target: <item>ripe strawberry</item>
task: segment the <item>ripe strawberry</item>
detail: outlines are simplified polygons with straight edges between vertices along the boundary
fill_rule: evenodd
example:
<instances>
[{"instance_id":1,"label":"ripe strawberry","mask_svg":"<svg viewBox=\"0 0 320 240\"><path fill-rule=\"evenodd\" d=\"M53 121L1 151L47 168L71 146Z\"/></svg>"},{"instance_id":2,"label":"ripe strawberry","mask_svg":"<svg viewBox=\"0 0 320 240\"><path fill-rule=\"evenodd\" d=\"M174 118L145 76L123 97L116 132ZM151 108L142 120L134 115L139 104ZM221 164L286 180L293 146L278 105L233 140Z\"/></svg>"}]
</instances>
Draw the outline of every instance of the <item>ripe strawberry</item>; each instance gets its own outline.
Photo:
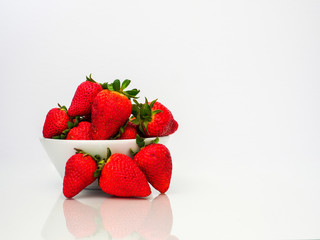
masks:
<instances>
[{"instance_id":1,"label":"ripe strawberry","mask_svg":"<svg viewBox=\"0 0 320 240\"><path fill-rule=\"evenodd\" d=\"M77 88L68 111L70 117L89 115L91 112L91 106L94 99L97 94L102 90L102 86L91 78L91 73L90 76L86 77L86 81L81 83Z\"/></svg>"},{"instance_id":2,"label":"ripe strawberry","mask_svg":"<svg viewBox=\"0 0 320 240\"><path fill-rule=\"evenodd\" d=\"M69 140L90 140L92 139L92 135L91 124L90 122L83 121L78 124L78 126L72 128L68 133L66 139Z\"/></svg>"},{"instance_id":3,"label":"ripe strawberry","mask_svg":"<svg viewBox=\"0 0 320 240\"><path fill-rule=\"evenodd\" d=\"M128 122L123 129L120 129L120 135L118 139L135 139L137 134L137 126L130 122Z\"/></svg>"},{"instance_id":4,"label":"ripe strawberry","mask_svg":"<svg viewBox=\"0 0 320 240\"><path fill-rule=\"evenodd\" d=\"M51 138L61 134L64 130L68 129L68 122L71 121L69 116L68 116L66 107L62 105L62 108L58 103L59 108L54 108L49 111L46 117L45 122L43 128L43 136L46 138Z\"/></svg>"},{"instance_id":5,"label":"ripe strawberry","mask_svg":"<svg viewBox=\"0 0 320 240\"><path fill-rule=\"evenodd\" d=\"M145 197L151 194L151 190L149 185L145 176L137 166L133 160L129 157L123 154L116 153L108 157L106 162L102 169L100 178L99 180L99 184L102 190L108 194L109 194L121 197Z\"/></svg>"},{"instance_id":6,"label":"ripe strawberry","mask_svg":"<svg viewBox=\"0 0 320 240\"><path fill-rule=\"evenodd\" d=\"M96 177L95 178L94 174L97 168L97 164L94 158L91 156L76 148L77 153L68 159L65 169L65 174L63 182L63 194L68 198L72 198L80 192L86 187L95 181Z\"/></svg>"},{"instance_id":7,"label":"ripe strawberry","mask_svg":"<svg viewBox=\"0 0 320 240\"><path fill-rule=\"evenodd\" d=\"M97 230L97 225L95 221L95 219L97 215L96 209L92 207L86 205L76 200L72 199L66 199L63 203L63 208L66 224L66 226L68 230L74 237L78 238L82 238L90 236L94 234Z\"/></svg>"},{"instance_id":8,"label":"ripe strawberry","mask_svg":"<svg viewBox=\"0 0 320 240\"><path fill-rule=\"evenodd\" d=\"M172 161L170 153L167 147L162 144L154 143L141 148L139 152L134 155L134 160L138 166L145 175L149 183L156 189L162 193L165 193L168 189L170 184L172 173ZM137 140L138 142L138 137Z\"/></svg>"},{"instance_id":9,"label":"ripe strawberry","mask_svg":"<svg viewBox=\"0 0 320 240\"><path fill-rule=\"evenodd\" d=\"M92 123L92 135L94 140L103 140L108 139L117 134L119 130L127 121L131 114L132 108L132 104L129 98L134 98L138 94L139 90L135 89L128 91L123 90L130 84L130 80L125 80L120 87L120 80L116 80L111 84L106 83L102 86L107 89L103 90L97 94L93 102L92 107L91 119Z\"/></svg>"},{"instance_id":10,"label":"ripe strawberry","mask_svg":"<svg viewBox=\"0 0 320 240\"><path fill-rule=\"evenodd\" d=\"M134 103L132 112L135 118L131 122L139 126L139 130L144 133L144 137L149 137L166 136L175 132L178 128L178 123L174 119L172 114L169 109L168 109L163 105L155 100L150 103L145 98L145 103L141 104L134 100L135 104Z\"/></svg>"}]
</instances>

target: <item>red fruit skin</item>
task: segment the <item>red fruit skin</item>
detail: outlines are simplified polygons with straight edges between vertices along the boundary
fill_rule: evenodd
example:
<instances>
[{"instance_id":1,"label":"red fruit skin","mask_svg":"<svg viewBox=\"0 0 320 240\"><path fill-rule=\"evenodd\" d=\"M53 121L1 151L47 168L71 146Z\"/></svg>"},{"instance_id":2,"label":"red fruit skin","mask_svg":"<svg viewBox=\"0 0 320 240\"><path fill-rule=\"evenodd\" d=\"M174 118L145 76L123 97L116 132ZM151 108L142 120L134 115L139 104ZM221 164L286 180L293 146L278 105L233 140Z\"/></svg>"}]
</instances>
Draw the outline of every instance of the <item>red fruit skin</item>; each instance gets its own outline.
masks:
<instances>
[{"instance_id":1,"label":"red fruit skin","mask_svg":"<svg viewBox=\"0 0 320 240\"><path fill-rule=\"evenodd\" d=\"M96 232L97 228L97 225L95 221L95 218L97 214L95 209L91 207L81 203L73 199L66 199L63 203L64 217L65 215L66 225L68 230L74 237L78 238L82 238L87 237L92 235Z\"/></svg>"},{"instance_id":2,"label":"red fruit skin","mask_svg":"<svg viewBox=\"0 0 320 240\"><path fill-rule=\"evenodd\" d=\"M52 108L48 113L46 117L45 122L43 128L43 137L46 138L51 138L54 136L60 135L64 130L68 128L67 123L67 122L71 120L66 111L59 108Z\"/></svg>"},{"instance_id":3,"label":"red fruit skin","mask_svg":"<svg viewBox=\"0 0 320 240\"><path fill-rule=\"evenodd\" d=\"M168 133L167 131L167 135L170 135L177 131L177 130L179 126L177 121L173 119L170 124L170 127Z\"/></svg>"},{"instance_id":4,"label":"red fruit skin","mask_svg":"<svg viewBox=\"0 0 320 240\"><path fill-rule=\"evenodd\" d=\"M95 181L94 173L97 168L97 164L91 156L82 154L83 153L77 153L68 159L65 169L65 174L63 182L63 193L65 197L69 198L73 197L79 193L86 187Z\"/></svg>"},{"instance_id":5,"label":"red fruit skin","mask_svg":"<svg viewBox=\"0 0 320 240\"><path fill-rule=\"evenodd\" d=\"M115 153L108 160L101 172L101 175L99 180L99 184L102 190L108 194L120 197L146 197L151 194L151 190L149 185L145 176L135 163L131 158L123 154Z\"/></svg>"},{"instance_id":6,"label":"red fruit skin","mask_svg":"<svg viewBox=\"0 0 320 240\"><path fill-rule=\"evenodd\" d=\"M132 108L132 104L130 100L123 94L105 89L97 94L93 102L92 107L91 119L92 125L92 136L94 140L105 140L110 138L115 135L119 131L120 127L124 125L131 114Z\"/></svg>"},{"instance_id":7,"label":"red fruit skin","mask_svg":"<svg viewBox=\"0 0 320 240\"><path fill-rule=\"evenodd\" d=\"M161 144L150 144L143 148L134 156L134 160L138 166L145 175L149 183L156 189L161 193L165 193L169 188L171 180L172 172L172 162L171 155L167 147Z\"/></svg>"},{"instance_id":8,"label":"red fruit skin","mask_svg":"<svg viewBox=\"0 0 320 240\"><path fill-rule=\"evenodd\" d=\"M93 101L95 97L102 89L101 85L97 83L88 81L84 81L86 82L83 82L78 86L73 98L70 106L68 110L68 112L71 117L89 115L91 112L91 106Z\"/></svg>"},{"instance_id":9,"label":"red fruit skin","mask_svg":"<svg viewBox=\"0 0 320 240\"><path fill-rule=\"evenodd\" d=\"M137 126L130 122L129 121L127 125L124 130L124 131L120 136L118 139L135 139L137 134Z\"/></svg>"},{"instance_id":10,"label":"red fruit skin","mask_svg":"<svg viewBox=\"0 0 320 240\"><path fill-rule=\"evenodd\" d=\"M151 204L149 200L136 198L137 199L131 199L110 197L105 199L100 208L100 213L102 220L103 225L105 229L109 232L112 237L118 239L123 238L127 236L136 230L145 220L150 209Z\"/></svg>"},{"instance_id":11,"label":"red fruit skin","mask_svg":"<svg viewBox=\"0 0 320 240\"><path fill-rule=\"evenodd\" d=\"M77 127L72 128L69 132L66 138L68 140L92 140L92 133L91 124L90 122L82 121L84 122L80 122Z\"/></svg>"},{"instance_id":12,"label":"red fruit skin","mask_svg":"<svg viewBox=\"0 0 320 240\"><path fill-rule=\"evenodd\" d=\"M154 115L152 121L148 123L148 131L149 132L145 131L144 132L145 137L155 137L166 136L172 133L173 124L174 120L173 116L170 110L164 106L164 105L157 101L154 105L153 104L152 110L160 110L162 111Z\"/></svg>"}]
</instances>

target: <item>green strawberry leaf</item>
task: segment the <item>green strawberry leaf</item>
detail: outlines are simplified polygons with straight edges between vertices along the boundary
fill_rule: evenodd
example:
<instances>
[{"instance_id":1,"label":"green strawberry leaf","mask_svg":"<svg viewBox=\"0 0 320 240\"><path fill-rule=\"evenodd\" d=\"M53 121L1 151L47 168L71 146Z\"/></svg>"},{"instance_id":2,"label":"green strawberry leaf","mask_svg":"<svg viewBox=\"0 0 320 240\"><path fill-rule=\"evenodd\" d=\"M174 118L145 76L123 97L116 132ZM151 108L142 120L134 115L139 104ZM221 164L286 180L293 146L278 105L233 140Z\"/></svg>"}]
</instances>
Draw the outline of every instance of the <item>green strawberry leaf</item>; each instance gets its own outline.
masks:
<instances>
[{"instance_id":1,"label":"green strawberry leaf","mask_svg":"<svg viewBox=\"0 0 320 240\"><path fill-rule=\"evenodd\" d=\"M153 106L158 99L153 100L150 104L150 108L152 109Z\"/></svg>"},{"instance_id":2,"label":"green strawberry leaf","mask_svg":"<svg viewBox=\"0 0 320 240\"><path fill-rule=\"evenodd\" d=\"M80 117L78 116L76 116L73 127L79 126L78 125L80 121Z\"/></svg>"},{"instance_id":3,"label":"green strawberry leaf","mask_svg":"<svg viewBox=\"0 0 320 240\"><path fill-rule=\"evenodd\" d=\"M117 79L113 82L113 87L114 91L120 91L120 81L121 80Z\"/></svg>"},{"instance_id":4,"label":"green strawberry leaf","mask_svg":"<svg viewBox=\"0 0 320 240\"><path fill-rule=\"evenodd\" d=\"M73 122L69 121L67 123L68 128L70 129L74 127L74 126Z\"/></svg>"},{"instance_id":5,"label":"green strawberry leaf","mask_svg":"<svg viewBox=\"0 0 320 240\"><path fill-rule=\"evenodd\" d=\"M86 81L92 82L95 83L97 82L91 78L93 77L91 76L92 74L90 74L88 78L88 76L86 76Z\"/></svg>"},{"instance_id":6,"label":"green strawberry leaf","mask_svg":"<svg viewBox=\"0 0 320 240\"><path fill-rule=\"evenodd\" d=\"M143 122L144 129L147 134L149 133L148 128L148 122L146 121Z\"/></svg>"},{"instance_id":7,"label":"green strawberry leaf","mask_svg":"<svg viewBox=\"0 0 320 240\"><path fill-rule=\"evenodd\" d=\"M100 177L101 173L101 169L96 169L94 173L94 177L96 178Z\"/></svg>"},{"instance_id":8,"label":"green strawberry leaf","mask_svg":"<svg viewBox=\"0 0 320 240\"><path fill-rule=\"evenodd\" d=\"M153 115L157 114L163 111L158 109L157 110L153 110L152 112L152 116Z\"/></svg>"},{"instance_id":9,"label":"green strawberry leaf","mask_svg":"<svg viewBox=\"0 0 320 240\"><path fill-rule=\"evenodd\" d=\"M123 94L129 98L129 99L132 98L136 99L139 97L135 96L141 91L137 89L131 89L133 90L123 91Z\"/></svg>"},{"instance_id":10,"label":"green strawberry leaf","mask_svg":"<svg viewBox=\"0 0 320 240\"><path fill-rule=\"evenodd\" d=\"M110 148L107 148L107 155L106 160L108 160L112 154Z\"/></svg>"},{"instance_id":11,"label":"green strawberry leaf","mask_svg":"<svg viewBox=\"0 0 320 240\"><path fill-rule=\"evenodd\" d=\"M131 82L131 80L127 79L125 79L122 84L120 90L121 91L122 91L128 87L128 86Z\"/></svg>"},{"instance_id":12,"label":"green strawberry leaf","mask_svg":"<svg viewBox=\"0 0 320 240\"><path fill-rule=\"evenodd\" d=\"M145 146L145 143L144 138L140 137L138 133L136 136L136 143L140 149Z\"/></svg>"},{"instance_id":13,"label":"green strawberry leaf","mask_svg":"<svg viewBox=\"0 0 320 240\"><path fill-rule=\"evenodd\" d=\"M131 122L132 123L135 125L139 125L140 121L136 118L134 119L132 119Z\"/></svg>"},{"instance_id":14,"label":"green strawberry leaf","mask_svg":"<svg viewBox=\"0 0 320 240\"><path fill-rule=\"evenodd\" d=\"M150 144L157 144L159 142L159 138L157 136L155 139L150 142Z\"/></svg>"},{"instance_id":15,"label":"green strawberry leaf","mask_svg":"<svg viewBox=\"0 0 320 240\"><path fill-rule=\"evenodd\" d=\"M108 89L108 83L106 82L101 84L100 84L103 89Z\"/></svg>"}]
</instances>

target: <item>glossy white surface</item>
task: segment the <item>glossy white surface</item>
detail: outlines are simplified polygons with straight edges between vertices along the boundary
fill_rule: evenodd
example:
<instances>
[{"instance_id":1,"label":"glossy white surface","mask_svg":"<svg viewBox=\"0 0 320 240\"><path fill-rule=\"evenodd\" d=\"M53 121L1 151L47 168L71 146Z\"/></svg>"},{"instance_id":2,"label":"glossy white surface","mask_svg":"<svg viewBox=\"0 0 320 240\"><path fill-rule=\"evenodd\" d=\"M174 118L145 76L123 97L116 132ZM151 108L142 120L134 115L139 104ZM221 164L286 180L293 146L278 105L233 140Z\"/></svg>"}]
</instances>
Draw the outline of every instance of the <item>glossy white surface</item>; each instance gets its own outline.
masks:
<instances>
[{"instance_id":1,"label":"glossy white surface","mask_svg":"<svg viewBox=\"0 0 320 240\"><path fill-rule=\"evenodd\" d=\"M319 239L320 235L320 147L320 67L320 6L317 0L238 1L186 0L169 1L133 0L110 1L102 0L58 0L54 1L32 0L0 1L0 53L1 79L0 92L1 126L0 149L1 162L0 173L0 239L12 240L74 239L72 224L83 223L82 214L96 219L78 231L83 234L95 231L88 239L112 239L112 233L128 226L127 235L121 239L140 239L142 229L150 224L155 227L154 231L166 235L169 231L162 228L171 222L170 209L172 213L171 239L187 240L204 239ZM139 219L140 227L132 225L130 218L120 211L116 216L110 211L110 216L117 219L118 228L113 231L103 225L103 220L109 216L100 210L103 203L111 201L115 208L123 204L129 213L135 202L111 198L101 193L85 191L67 205L62 195L62 180L39 142L39 138L46 113L58 103L69 105L76 87L90 72L96 81L112 81L116 79L131 79L133 88L141 89L140 98L157 99L171 109L181 127L170 139L169 147L173 158L173 179L166 199L154 208L170 214L160 217L144 218L158 195L156 191L140 206L135 206L132 215ZM76 221L71 222L64 214L73 208Z\"/></svg>"}]
</instances>

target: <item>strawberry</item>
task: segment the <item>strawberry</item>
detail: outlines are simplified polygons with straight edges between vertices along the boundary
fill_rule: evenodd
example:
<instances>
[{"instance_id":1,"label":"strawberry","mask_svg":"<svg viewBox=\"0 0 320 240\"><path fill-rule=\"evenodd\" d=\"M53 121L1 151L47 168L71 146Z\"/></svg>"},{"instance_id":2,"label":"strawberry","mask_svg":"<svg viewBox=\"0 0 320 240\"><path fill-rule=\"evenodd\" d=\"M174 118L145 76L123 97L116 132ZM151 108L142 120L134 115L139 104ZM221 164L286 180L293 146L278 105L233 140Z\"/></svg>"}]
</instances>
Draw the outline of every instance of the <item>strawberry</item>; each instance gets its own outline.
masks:
<instances>
[{"instance_id":1,"label":"strawberry","mask_svg":"<svg viewBox=\"0 0 320 240\"><path fill-rule=\"evenodd\" d=\"M145 176L137 166L133 160L129 157L123 154L117 153L111 155L110 149L108 149L108 153L107 160L105 164L102 168L100 177L99 184L102 190L108 194L109 194L121 197L146 197L151 194L151 190L149 185Z\"/></svg>"},{"instance_id":2,"label":"strawberry","mask_svg":"<svg viewBox=\"0 0 320 240\"><path fill-rule=\"evenodd\" d=\"M171 134L175 132L178 128L178 124L174 118L170 110L168 109L162 104L156 100L149 103L146 98L144 104L139 103L134 99L135 104L133 106L132 114L134 115L135 119L132 120L132 123L139 126L139 130L143 133L145 137L149 137L166 136Z\"/></svg>"},{"instance_id":3,"label":"strawberry","mask_svg":"<svg viewBox=\"0 0 320 240\"><path fill-rule=\"evenodd\" d=\"M67 140L91 140L92 138L91 123L86 121L85 121L78 123L78 126L72 128L68 133L66 137Z\"/></svg>"},{"instance_id":4,"label":"strawberry","mask_svg":"<svg viewBox=\"0 0 320 240\"><path fill-rule=\"evenodd\" d=\"M140 151L134 155L134 160L138 166L145 175L149 183L156 189L161 193L165 193L168 189L170 184L172 173L172 162L171 155L167 147L162 144L158 144L158 138L154 140L150 145L144 146L144 140L137 135L137 143L139 147L141 147ZM140 142L142 141L142 146Z\"/></svg>"},{"instance_id":5,"label":"strawberry","mask_svg":"<svg viewBox=\"0 0 320 240\"><path fill-rule=\"evenodd\" d=\"M135 139L137 134L137 126L132 123L129 121L122 127L121 127L119 132L114 139Z\"/></svg>"},{"instance_id":6,"label":"strawberry","mask_svg":"<svg viewBox=\"0 0 320 240\"><path fill-rule=\"evenodd\" d=\"M64 130L68 129L68 122L70 122L71 121L69 116L68 115L67 110L65 106L61 107L58 103L59 108L54 108L49 111L46 117L45 122L43 128L43 136L46 138L52 138L61 134Z\"/></svg>"},{"instance_id":7,"label":"strawberry","mask_svg":"<svg viewBox=\"0 0 320 240\"><path fill-rule=\"evenodd\" d=\"M94 234L97 230L97 225L95 221L95 219L97 215L96 209L92 207L86 205L76 200L72 199L66 199L63 203L63 208L66 224L66 226L68 230L74 237L78 238L82 238L90 236Z\"/></svg>"},{"instance_id":8,"label":"strawberry","mask_svg":"<svg viewBox=\"0 0 320 240\"><path fill-rule=\"evenodd\" d=\"M77 88L73 98L70 106L68 112L70 117L89 115L91 112L91 106L94 99L97 94L102 90L102 86L98 83L93 80L90 73L90 77L86 77L86 81L82 82Z\"/></svg>"},{"instance_id":9,"label":"strawberry","mask_svg":"<svg viewBox=\"0 0 320 240\"><path fill-rule=\"evenodd\" d=\"M105 89L98 93L93 102L92 107L91 119L92 123L92 135L94 140L103 140L108 139L118 133L120 128L124 125L130 116L132 111L132 104L129 98L136 98L136 96L139 92L139 90L135 89L128 91L123 90L130 84L130 80L125 80L120 87L120 80L116 80L111 84L106 83L102 85Z\"/></svg>"},{"instance_id":10,"label":"strawberry","mask_svg":"<svg viewBox=\"0 0 320 240\"><path fill-rule=\"evenodd\" d=\"M94 175L97 168L96 158L89 155L78 149L76 149L76 154L69 158L66 164L65 169L65 174L63 182L63 193L65 197L69 198L73 197L79 193L86 187L95 181L96 177Z\"/></svg>"}]
</instances>

